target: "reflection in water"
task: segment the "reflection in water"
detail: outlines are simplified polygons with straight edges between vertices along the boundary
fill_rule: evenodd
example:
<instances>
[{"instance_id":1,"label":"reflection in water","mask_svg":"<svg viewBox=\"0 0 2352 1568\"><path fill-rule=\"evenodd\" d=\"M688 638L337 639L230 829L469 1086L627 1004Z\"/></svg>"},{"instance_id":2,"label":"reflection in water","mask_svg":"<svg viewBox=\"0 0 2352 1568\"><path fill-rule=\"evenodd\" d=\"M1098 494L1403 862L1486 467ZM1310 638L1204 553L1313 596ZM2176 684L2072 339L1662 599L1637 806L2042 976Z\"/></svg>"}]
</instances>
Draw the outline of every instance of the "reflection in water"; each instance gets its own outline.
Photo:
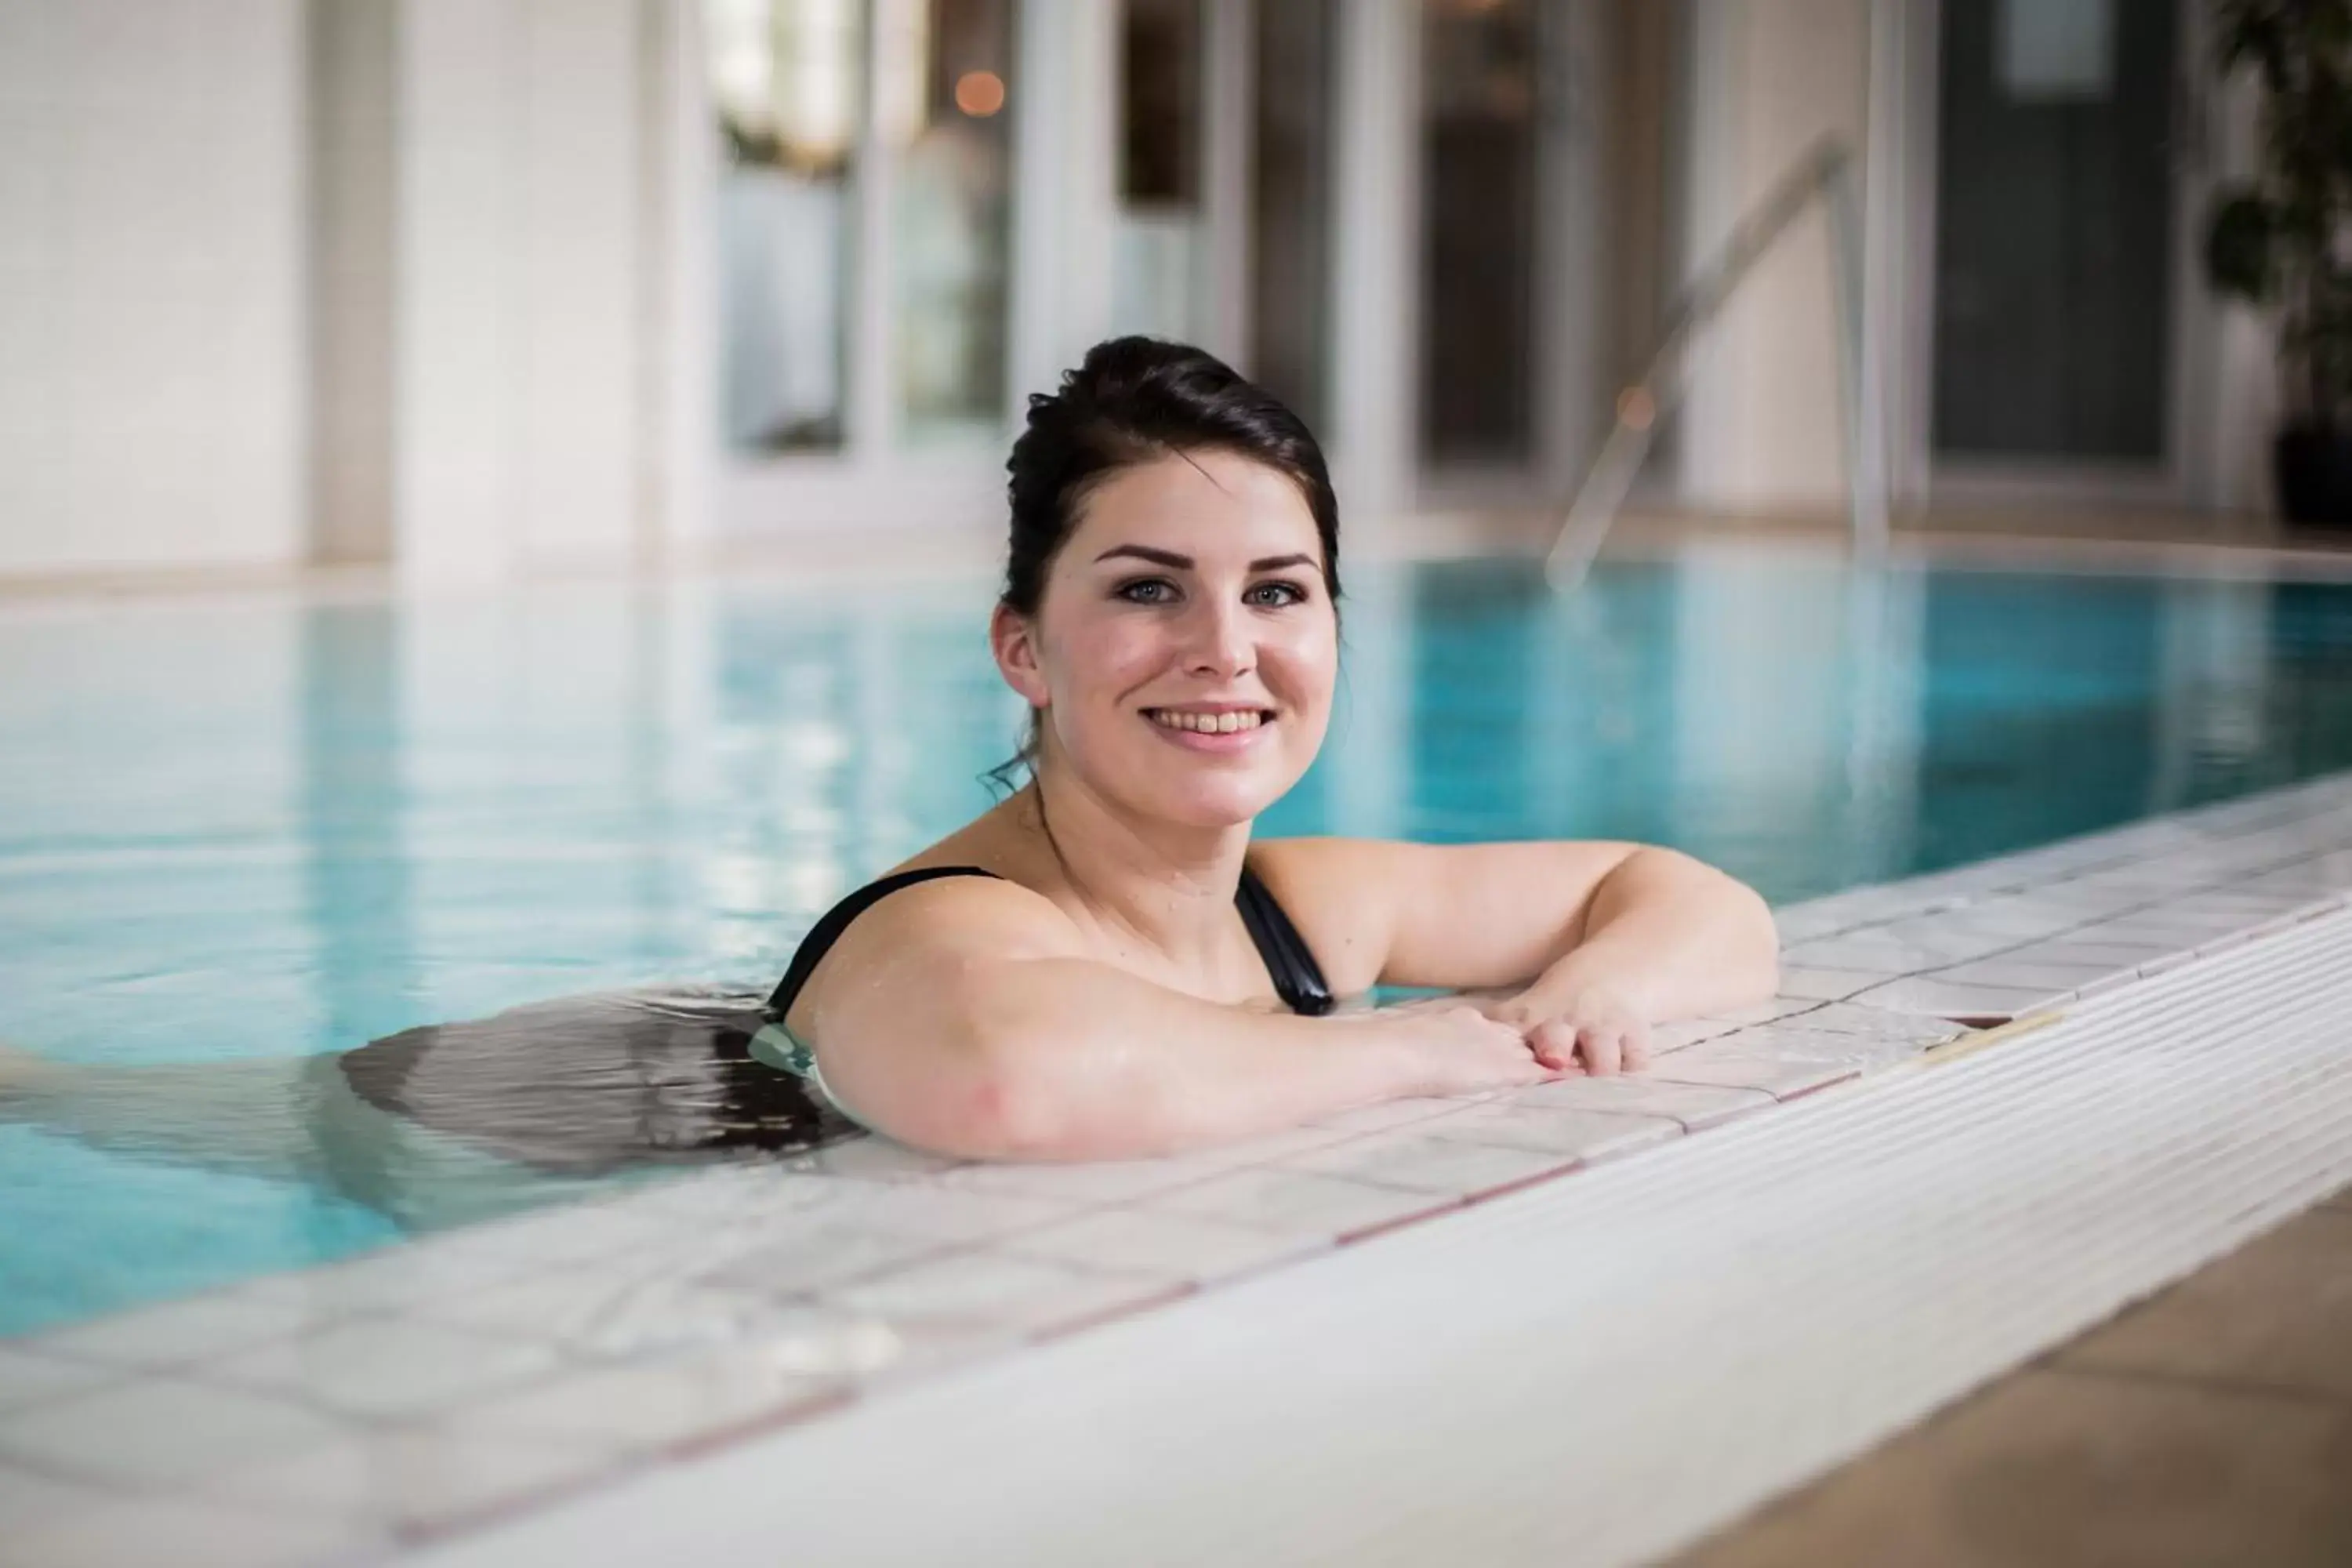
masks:
<instances>
[{"instance_id":1,"label":"reflection in water","mask_svg":"<svg viewBox=\"0 0 2352 1568\"><path fill-rule=\"evenodd\" d=\"M780 973L798 934L831 900L987 805L982 774L1012 752L1021 715L988 661L987 584L828 594L764 584L580 585L409 605L143 606L94 616L0 618L0 748L22 764L0 774L0 1039L132 1083L68 1139L23 1122L0 1128L0 1331L355 1249L391 1232L578 1188L501 1137L356 1096L329 1057L384 1037L546 1000L652 984L760 991ZM1607 569L1586 595L1554 598L1524 565L1479 562L1351 572L1343 679L1325 756L1264 828L1463 840L1580 835L1663 840L1713 858L1782 900L1933 868L2352 764L2352 590L2322 585L1895 572L1876 579L1748 548ZM474 1059L506 1071L509 1108L612 1073L555 1029ZM731 1071L699 1059L673 1080L692 1100Z\"/></svg>"},{"instance_id":2,"label":"reflection in water","mask_svg":"<svg viewBox=\"0 0 2352 1568\"><path fill-rule=\"evenodd\" d=\"M306 923L318 942L316 971L325 1031L332 1039L365 1039L399 1014L402 998L416 985L409 864L404 847L396 618L383 606L313 607L302 613L299 736L302 744L301 838L305 847Z\"/></svg>"}]
</instances>

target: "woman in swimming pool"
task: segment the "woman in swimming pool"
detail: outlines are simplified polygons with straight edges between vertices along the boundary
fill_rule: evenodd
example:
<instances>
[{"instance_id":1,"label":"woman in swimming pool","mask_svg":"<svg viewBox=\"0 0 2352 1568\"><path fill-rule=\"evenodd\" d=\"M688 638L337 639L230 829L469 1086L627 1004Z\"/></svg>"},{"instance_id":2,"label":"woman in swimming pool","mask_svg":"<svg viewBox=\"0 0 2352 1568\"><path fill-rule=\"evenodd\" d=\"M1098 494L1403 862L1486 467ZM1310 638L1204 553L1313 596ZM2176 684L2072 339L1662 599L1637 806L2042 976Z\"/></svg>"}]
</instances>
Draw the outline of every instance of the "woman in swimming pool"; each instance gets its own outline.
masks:
<instances>
[{"instance_id":1,"label":"woman in swimming pool","mask_svg":"<svg viewBox=\"0 0 2352 1568\"><path fill-rule=\"evenodd\" d=\"M860 1121L918 1145L982 1158L1098 1158L1162 1152L1272 1130L1368 1100L1524 1085L1579 1068L1603 1075L1643 1065L1649 1023L1741 1005L1770 994L1777 975L1774 929L1764 902L1744 886L1675 852L1607 842L1444 847L1333 839L1252 842L1252 821L1299 780L1323 742L1338 668L1338 509L1317 442L1283 405L1200 350L1132 337L1098 345L1052 396L1035 396L1011 461L1008 578L990 630L998 668L1033 710L1027 787L903 867L905 873L971 872L884 881L813 933L772 1004L824 1087ZM1509 991L1502 998L1317 1019L1330 999L1381 984Z\"/></svg>"},{"instance_id":2,"label":"woman in swimming pool","mask_svg":"<svg viewBox=\"0 0 2352 1568\"><path fill-rule=\"evenodd\" d=\"M1032 708L1027 783L996 807L843 903L809 934L772 997L651 992L563 1000L390 1037L338 1058L136 1068L0 1060L0 1113L75 1131L96 1142L250 1169L298 1169L419 1225L524 1200L453 1163L458 1146L538 1172L576 1173L712 1150L802 1148L843 1130L826 1099L868 1126L927 1149L985 1159L1116 1159L1238 1138L1382 1099L1513 1087L1578 1070L1605 1075L1643 1066L1650 1023L1732 1007L1769 994L1778 973L1771 917L1752 890L1675 852L1609 842L1444 847L1333 839L1252 842L1251 823L1303 775L1323 741L1338 669L1338 507L1315 439L1283 405L1200 350L1131 337L1102 344L1032 408L1011 458L1009 570L990 632L1001 672ZM1376 984L1486 991L1489 997L1318 1016Z\"/></svg>"}]
</instances>

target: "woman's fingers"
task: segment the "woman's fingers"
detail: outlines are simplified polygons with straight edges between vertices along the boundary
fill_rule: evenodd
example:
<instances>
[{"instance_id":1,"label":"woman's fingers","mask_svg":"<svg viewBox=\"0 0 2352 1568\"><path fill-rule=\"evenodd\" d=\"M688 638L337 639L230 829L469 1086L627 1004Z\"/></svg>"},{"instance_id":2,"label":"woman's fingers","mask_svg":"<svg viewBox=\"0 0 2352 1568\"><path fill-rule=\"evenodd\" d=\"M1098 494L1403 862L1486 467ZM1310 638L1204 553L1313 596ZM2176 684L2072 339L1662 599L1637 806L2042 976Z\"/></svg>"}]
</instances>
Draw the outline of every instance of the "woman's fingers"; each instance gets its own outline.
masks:
<instances>
[{"instance_id":1,"label":"woman's fingers","mask_svg":"<svg viewBox=\"0 0 2352 1568\"><path fill-rule=\"evenodd\" d=\"M1622 1032L1616 1026L1603 1024L1586 1025L1578 1031L1579 1045L1587 1070L1596 1076L1614 1076L1620 1069L1622 1062Z\"/></svg>"},{"instance_id":2,"label":"woman's fingers","mask_svg":"<svg viewBox=\"0 0 2352 1568\"><path fill-rule=\"evenodd\" d=\"M1526 1034L1526 1043L1538 1062L1554 1072L1571 1071L1576 1068L1577 1030L1565 1021L1554 1019L1542 1022Z\"/></svg>"}]
</instances>

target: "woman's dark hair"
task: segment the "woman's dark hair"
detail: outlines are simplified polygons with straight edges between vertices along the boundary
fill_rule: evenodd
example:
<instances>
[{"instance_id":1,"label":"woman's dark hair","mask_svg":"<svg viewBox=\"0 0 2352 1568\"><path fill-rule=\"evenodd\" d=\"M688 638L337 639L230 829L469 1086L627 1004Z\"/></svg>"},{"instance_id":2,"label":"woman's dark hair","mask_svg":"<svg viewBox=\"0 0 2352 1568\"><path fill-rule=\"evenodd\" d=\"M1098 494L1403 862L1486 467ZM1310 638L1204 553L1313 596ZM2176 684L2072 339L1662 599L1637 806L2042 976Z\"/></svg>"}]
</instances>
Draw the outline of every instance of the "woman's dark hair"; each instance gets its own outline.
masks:
<instances>
[{"instance_id":1,"label":"woman's dark hair","mask_svg":"<svg viewBox=\"0 0 2352 1568\"><path fill-rule=\"evenodd\" d=\"M1276 397L1200 348L1132 335L1098 343L1051 394L1031 395L1025 429L1014 444L1007 466L1011 527L1003 604L1024 615L1035 615L1052 561L1076 527L1088 494L1119 470L1173 454L1221 451L1258 462L1293 480L1308 504L1320 539L1327 591L1337 601L1338 508L1321 448L1304 423Z\"/></svg>"},{"instance_id":2,"label":"woman's dark hair","mask_svg":"<svg viewBox=\"0 0 2352 1568\"><path fill-rule=\"evenodd\" d=\"M1024 432L1015 440L1007 466L1010 536L1002 604L1024 616L1037 614L1051 564L1077 525L1087 499L1106 480L1124 469L1172 455L1217 451L1258 462L1291 479L1307 504L1320 540L1324 584L1335 605L1339 598L1337 502L1321 448L1303 421L1277 398L1198 347L1129 335L1100 342L1048 394L1031 395ZM1034 763L1036 735L1034 715L1019 755L987 775L1009 790L1014 768Z\"/></svg>"}]
</instances>

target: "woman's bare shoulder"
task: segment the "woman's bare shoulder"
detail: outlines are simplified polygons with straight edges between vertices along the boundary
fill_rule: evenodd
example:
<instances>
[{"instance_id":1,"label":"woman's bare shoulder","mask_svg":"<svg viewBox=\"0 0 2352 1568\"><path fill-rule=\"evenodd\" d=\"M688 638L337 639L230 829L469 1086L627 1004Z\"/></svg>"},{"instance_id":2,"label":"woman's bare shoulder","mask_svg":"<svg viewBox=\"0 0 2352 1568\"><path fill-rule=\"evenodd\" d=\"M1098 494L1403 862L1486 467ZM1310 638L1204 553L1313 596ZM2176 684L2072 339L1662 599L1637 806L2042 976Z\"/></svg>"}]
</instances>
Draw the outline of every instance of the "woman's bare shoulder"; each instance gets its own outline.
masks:
<instances>
[{"instance_id":1,"label":"woman's bare shoulder","mask_svg":"<svg viewBox=\"0 0 2352 1568\"><path fill-rule=\"evenodd\" d=\"M858 947L879 945L1013 955L1015 950L1042 949L1058 954L1077 944L1078 929L1059 905L1019 879L993 867L977 866L989 875L940 877L896 889L860 913L843 932L835 951L854 956ZM935 868L926 856L908 864L906 871ZM940 860L938 866L964 866L973 862Z\"/></svg>"},{"instance_id":2,"label":"woman's bare shoulder","mask_svg":"<svg viewBox=\"0 0 2352 1568\"><path fill-rule=\"evenodd\" d=\"M1084 951L1078 929L1059 905L1003 869L959 854L925 851L889 874L972 865L990 875L936 877L895 889L856 915L820 960L791 1011L793 1027L824 1007L825 997L846 986L930 986L955 969L977 960L1066 957Z\"/></svg>"}]
</instances>

